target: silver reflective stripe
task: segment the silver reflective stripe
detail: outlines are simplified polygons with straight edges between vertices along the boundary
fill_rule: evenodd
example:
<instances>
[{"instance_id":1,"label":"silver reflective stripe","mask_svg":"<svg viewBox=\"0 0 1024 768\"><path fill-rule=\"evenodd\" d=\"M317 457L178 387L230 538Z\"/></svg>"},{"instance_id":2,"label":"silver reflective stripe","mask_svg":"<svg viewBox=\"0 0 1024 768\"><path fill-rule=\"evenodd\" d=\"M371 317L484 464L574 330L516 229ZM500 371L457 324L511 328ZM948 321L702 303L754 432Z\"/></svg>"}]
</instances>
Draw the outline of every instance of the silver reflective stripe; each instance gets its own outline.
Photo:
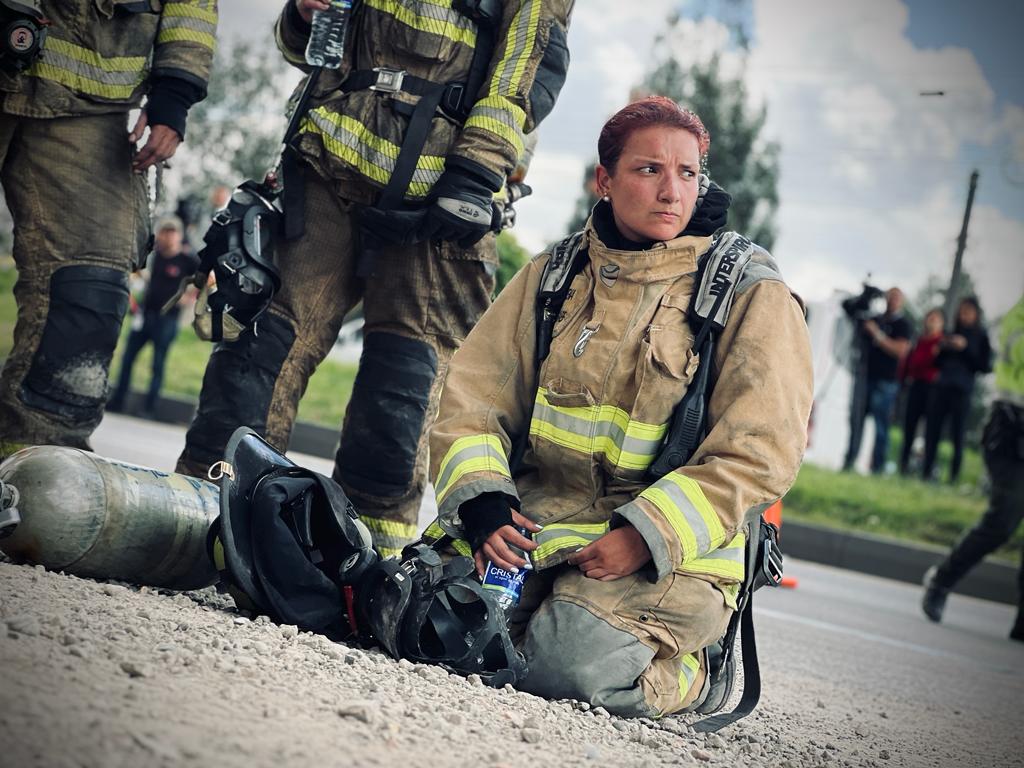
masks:
<instances>
[{"instance_id":1,"label":"silver reflective stripe","mask_svg":"<svg viewBox=\"0 0 1024 768\"><path fill-rule=\"evenodd\" d=\"M709 552L712 548L713 537L705 520L695 505L679 485L667 478L661 478L639 495L653 502L666 516L682 542L687 539L686 532L689 531L695 541L695 548L692 554L699 557ZM669 499L670 506L663 505L658 497L659 492Z\"/></svg>"},{"instance_id":2,"label":"silver reflective stripe","mask_svg":"<svg viewBox=\"0 0 1024 768\"><path fill-rule=\"evenodd\" d=\"M361 139L361 137L346 127L331 120L318 110L313 110L306 117L323 133L348 149L366 163L380 170L388 178L394 172L397 156L397 148L394 156L382 152L370 146ZM416 183L432 186L440 177L442 171L417 167L411 178L411 185Z\"/></svg>"},{"instance_id":3,"label":"silver reflective stripe","mask_svg":"<svg viewBox=\"0 0 1024 768\"><path fill-rule=\"evenodd\" d=\"M515 95L521 82L524 68L535 42L537 31L540 0L524 0L515 18L515 28L509 30L506 47L501 60L496 68L491 87L492 92L503 95Z\"/></svg>"},{"instance_id":4,"label":"silver reflective stripe","mask_svg":"<svg viewBox=\"0 0 1024 768\"><path fill-rule=\"evenodd\" d=\"M145 59L140 59L142 66L138 69L130 71L112 71L95 66L67 55L57 50L57 46L52 44L44 48L45 63L49 65L70 72L79 77L95 81L104 85L115 86L126 86L133 88L142 82L144 75Z\"/></svg>"},{"instance_id":5,"label":"silver reflective stripe","mask_svg":"<svg viewBox=\"0 0 1024 768\"><path fill-rule=\"evenodd\" d=\"M470 445L446 456L442 470L434 484L439 496L445 492L453 476L468 460L485 458L492 460L498 465L496 469L505 475L511 477L507 460L503 453L498 452L491 444L482 442Z\"/></svg>"},{"instance_id":6,"label":"silver reflective stripe","mask_svg":"<svg viewBox=\"0 0 1024 768\"><path fill-rule=\"evenodd\" d=\"M691 653L682 657L679 680L680 695L681 699L685 700L695 681L700 668L700 664L696 654Z\"/></svg>"},{"instance_id":7,"label":"silver reflective stripe","mask_svg":"<svg viewBox=\"0 0 1024 768\"><path fill-rule=\"evenodd\" d=\"M656 455L662 443L665 427L641 424L630 421L623 411L609 407L593 406L590 418L573 415L564 409L549 405L541 393L536 402L533 421L549 425L563 434L552 434L542 427L531 425L531 433L546 437L561 445L583 452L603 453L612 465L633 469L646 469ZM652 434L652 438L642 438L628 433L632 428ZM628 423L624 430L620 423L624 420Z\"/></svg>"},{"instance_id":8,"label":"silver reflective stripe","mask_svg":"<svg viewBox=\"0 0 1024 768\"><path fill-rule=\"evenodd\" d=\"M533 561L539 563L566 549L576 550L602 537L609 529L609 523L581 524L553 523L545 525L544 530L530 534L539 547L532 554Z\"/></svg>"}]
</instances>

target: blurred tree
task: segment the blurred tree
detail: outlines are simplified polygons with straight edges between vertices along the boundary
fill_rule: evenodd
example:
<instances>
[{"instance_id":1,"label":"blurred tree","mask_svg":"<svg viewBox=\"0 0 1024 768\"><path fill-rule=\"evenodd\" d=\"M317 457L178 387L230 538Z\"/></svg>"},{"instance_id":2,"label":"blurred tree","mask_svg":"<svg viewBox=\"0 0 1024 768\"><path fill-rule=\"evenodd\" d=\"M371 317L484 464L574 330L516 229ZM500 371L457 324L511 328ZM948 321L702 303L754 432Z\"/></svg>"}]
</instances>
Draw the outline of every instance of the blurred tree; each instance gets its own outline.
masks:
<instances>
[{"instance_id":1,"label":"blurred tree","mask_svg":"<svg viewBox=\"0 0 1024 768\"><path fill-rule=\"evenodd\" d=\"M721 38L722 49L703 55L695 53L692 61L682 62L676 51L706 51L709 23L722 28L722 22L698 22L674 13L667 19L667 29L656 39L651 70L631 95L632 99L655 94L669 97L698 114L711 135L711 145L706 164L707 173L732 195L728 227L743 233L770 251L776 236L775 216L778 206L777 184L779 172L778 145L762 136L767 114L766 107L751 107L743 77L745 71L747 35L730 20L725 26L726 35ZM581 227L597 198L592 187L593 165L584 179L585 190L578 202L573 227ZM728 56L738 74L728 74L723 66L723 53Z\"/></svg>"},{"instance_id":2,"label":"blurred tree","mask_svg":"<svg viewBox=\"0 0 1024 768\"><path fill-rule=\"evenodd\" d=\"M276 162L279 146L286 126L285 107L289 93L300 74L290 68L276 51L267 51L265 46L242 40L220 41L206 99L190 109L187 139L173 162L171 176L183 195L197 195L205 199L209 190L219 183L233 186L247 178L261 179Z\"/></svg>"},{"instance_id":3,"label":"blurred tree","mask_svg":"<svg viewBox=\"0 0 1024 768\"><path fill-rule=\"evenodd\" d=\"M499 234L497 238L497 248L499 260L499 265L496 277L496 286L494 296L496 297L517 272L530 260L531 255L524 247L519 244L514 235L507 230Z\"/></svg>"}]
</instances>

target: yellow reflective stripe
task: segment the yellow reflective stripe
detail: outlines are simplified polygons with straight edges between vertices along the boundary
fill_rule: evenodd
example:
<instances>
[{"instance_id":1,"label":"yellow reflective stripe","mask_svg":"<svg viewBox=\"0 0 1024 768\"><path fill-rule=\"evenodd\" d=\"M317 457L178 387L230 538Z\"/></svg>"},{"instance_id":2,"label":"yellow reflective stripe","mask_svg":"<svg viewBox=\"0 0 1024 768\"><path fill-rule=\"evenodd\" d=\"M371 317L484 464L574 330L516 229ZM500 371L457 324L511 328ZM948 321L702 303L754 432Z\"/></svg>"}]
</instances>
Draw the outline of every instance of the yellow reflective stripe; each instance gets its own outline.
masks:
<instances>
[{"instance_id":1,"label":"yellow reflective stripe","mask_svg":"<svg viewBox=\"0 0 1024 768\"><path fill-rule=\"evenodd\" d=\"M418 526L414 524L408 524L397 521L362 516L360 519L366 526L370 530L371 534L378 534L395 538L412 539L416 537L418 533Z\"/></svg>"},{"instance_id":2,"label":"yellow reflective stripe","mask_svg":"<svg viewBox=\"0 0 1024 768\"><path fill-rule=\"evenodd\" d=\"M563 550L574 549L590 544L609 531L609 522L576 524L566 523L553 523L546 525L544 530L531 534L538 547L533 553L533 558L535 562L541 561Z\"/></svg>"},{"instance_id":3,"label":"yellow reflective stripe","mask_svg":"<svg viewBox=\"0 0 1024 768\"><path fill-rule=\"evenodd\" d=\"M184 28L163 28L158 35L156 43L159 45L176 42L185 42L198 44L213 50L216 42L214 35L196 30Z\"/></svg>"},{"instance_id":4,"label":"yellow reflective stripe","mask_svg":"<svg viewBox=\"0 0 1024 768\"><path fill-rule=\"evenodd\" d=\"M425 530L423 534L423 539L428 543L434 543L447 535L440 525L436 518ZM472 557L472 550L468 542L462 539L452 538L450 543L455 550L460 554L468 557Z\"/></svg>"},{"instance_id":5,"label":"yellow reflective stripe","mask_svg":"<svg viewBox=\"0 0 1024 768\"><path fill-rule=\"evenodd\" d=\"M379 546L375 548L382 558L400 557L403 548L398 548Z\"/></svg>"},{"instance_id":6,"label":"yellow reflective stripe","mask_svg":"<svg viewBox=\"0 0 1024 768\"><path fill-rule=\"evenodd\" d=\"M551 405L547 399L547 389L538 388L530 433L570 449L587 454L602 454L615 467L636 470L645 470L657 454L668 426L632 421L626 411L611 405L564 407Z\"/></svg>"},{"instance_id":7,"label":"yellow reflective stripe","mask_svg":"<svg viewBox=\"0 0 1024 768\"><path fill-rule=\"evenodd\" d=\"M504 96L489 96L476 103L465 123L466 128L477 128L492 133L512 145L518 156L525 150L522 130L525 123L526 112Z\"/></svg>"},{"instance_id":8,"label":"yellow reflective stripe","mask_svg":"<svg viewBox=\"0 0 1024 768\"><path fill-rule=\"evenodd\" d=\"M744 533L740 532L726 545L715 550L707 555L681 565L678 570L689 573L695 573L711 575L739 582L744 580L746 560L746 537Z\"/></svg>"},{"instance_id":9,"label":"yellow reflective stripe","mask_svg":"<svg viewBox=\"0 0 1024 768\"><path fill-rule=\"evenodd\" d=\"M640 497L649 500L663 513L678 537L683 550L684 563L705 555L723 544L725 539L725 530L713 508L696 481L678 472L671 472L640 493Z\"/></svg>"},{"instance_id":10,"label":"yellow reflective stripe","mask_svg":"<svg viewBox=\"0 0 1024 768\"><path fill-rule=\"evenodd\" d=\"M451 2L440 2L436 0L424 0L416 4L420 13L413 11L407 2L396 0L364 0L365 5L393 17L401 23L414 29L436 35L475 48L477 37L474 24L468 17L451 9Z\"/></svg>"},{"instance_id":11,"label":"yellow reflective stripe","mask_svg":"<svg viewBox=\"0 0 1024 768\"><path fill-rule=\"evenodd\" d=\"M130 99L145 77L148 64L147 56L120 57L104 57L94 51L50 35L44 46L44 56L25 71L26 75L56 82L77 92L112 100Z\"/></svg>"},{"instance_id":12,"label":"yellow reflective stripe","mask_svg":"<svg viewBox=\"0 0 1024 768\"><path fill-rule=\"evenodd\" d=\"M679 686L681 699L685 699L695 681L700 668L699 660L695 654L691 653L682 657L679 678Z\"/></svg>"},{"instance_id":13,"label":"yellow reflective stripe","mask_svg":"<svg viewBox=\"0 0 1024 768\"><path fill-rule=\"evenodd\" d=\"M512 22L506 40L505 50L495 69L490 88L491 93L515 97L535 45L542 3L538 0L523 0Z\"/></svg>"},{"instance_id":14,"label":"yellow reflective stripe","mask_svg":"<svg viewBox=\"0 0 1024 768\"><path fill-rule=\"evenodd\" d=\"M197 4L192 2L175 2L175 0L165 0L165 3L162 14L162 18L175 17L190 18L204 21L211 25L216 26L218 19L218 13L214 10L210 10L201 7Z\"/></svg>"},{"instance_id":15,"label":"yellow reflective stripe","mask_svg":"<svg viewBox=\"0 0 1024 768\"><path fill-rule=\"evenodd\" d=\"M319 135L328 151L356 169L366 177L383 185L389 182L401 147L375 134L354 118L336 113L324 107L317 107L301 122L300 131ZM444 169L445 157L423 154L419 158L407 191L407 197L418 198L425 197Z\"/></svg>"},{"instance_id":16,"label":"yellow reflective stripe","mask_svg":"<svg viewBox=\"0 0 1024 768\"><path fill-rule=\"evenodd\" d=\"M511 472L500 439L495 435L486 434L465 436L454 441L442 461L435 482L435 493L439 505L455 487L460 479L472 472L493 472L511 480Z\"/></svg>"}]
</instances>

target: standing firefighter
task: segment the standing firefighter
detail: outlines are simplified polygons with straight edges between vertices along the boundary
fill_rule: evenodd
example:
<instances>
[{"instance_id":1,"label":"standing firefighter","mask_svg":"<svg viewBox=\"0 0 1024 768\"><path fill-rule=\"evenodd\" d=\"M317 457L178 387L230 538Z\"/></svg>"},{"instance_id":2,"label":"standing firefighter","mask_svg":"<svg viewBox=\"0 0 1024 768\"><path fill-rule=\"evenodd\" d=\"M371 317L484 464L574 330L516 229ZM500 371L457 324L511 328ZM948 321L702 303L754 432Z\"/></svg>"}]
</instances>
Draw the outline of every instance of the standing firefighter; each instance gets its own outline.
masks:
<instances>
[{"instance_id":1,"label":"standing firefighter","mask_svg":"<svg viewBox=\"0 0 1024 768\"><path fill-rule=\"evenodd\" d=\"M239 425L249 425L280 449L287 447L299 400L311 374L332 347L346 313L362 299L365 317L365 346L342 431L334 474L355 504L382 554L394 554L417 535L416 519L426 479L426 429L433 418L449 358L487 306L494 286L496 201L522 155L524 138L552 108L568 67L566 31L572 0L367 0L353 5L341 68L322 71L284 170L285 233L273 244L282 287L256 327L216 346L205 374L198 412L188 432L178 471L202 475L221 458L230 435ZM303 69L313 10L327 9L326 1L289 0L276 25L277 43L289 62Z\"/></svg>"},{"instance_id":2,"label":"standing firefighter","mask_svg":"<svg viewBox=\"0 0 1024 768\"><path fill-rule=\"evenodd\" d=\"M217 0L45 0L0 1L0 20L5 26L5 38L0 43L0 152L3 186L15 226L14 256L19 276L15 291L18 313L13 346L0 379L0 458L27 444L45 443L84 448L101 417L107 392L108 369L129 300L126 275L144 259L151 238L145 170L173 155L184 136L188 107L204 98L213 52L217 18ZM126 114L148 97L138 121L129 133ZM135 145L148 125L150 137L140 150Z\"/></svg>"}]
</instances>

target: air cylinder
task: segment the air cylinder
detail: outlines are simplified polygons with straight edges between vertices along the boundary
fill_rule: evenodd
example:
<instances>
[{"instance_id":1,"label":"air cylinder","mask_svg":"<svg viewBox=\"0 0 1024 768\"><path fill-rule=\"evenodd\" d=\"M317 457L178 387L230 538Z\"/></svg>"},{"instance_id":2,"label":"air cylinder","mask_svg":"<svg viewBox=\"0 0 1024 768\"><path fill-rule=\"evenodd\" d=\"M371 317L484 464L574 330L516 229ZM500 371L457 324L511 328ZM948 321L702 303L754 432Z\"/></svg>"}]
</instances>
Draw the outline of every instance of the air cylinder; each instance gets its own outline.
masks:
<instances>
[{"instance_id":1,"label":"air cylinder","mask_svg":"<svg viewBox=\"0 0 1024 768\"><path fill-rule=\"evenodd\" d=\"M70 448L51 446L35 446L18 451L0 465L0 483L17 489L17 523L7 537L0 538L0 549L15 561L36 564L80 576L127 581L141 585L181 589L201 588L217 582L217 573L207 553L206 540L211 525L219 514L219 489L212 483L183 475L147 468Z\"/></svg>"}]
</instances>

